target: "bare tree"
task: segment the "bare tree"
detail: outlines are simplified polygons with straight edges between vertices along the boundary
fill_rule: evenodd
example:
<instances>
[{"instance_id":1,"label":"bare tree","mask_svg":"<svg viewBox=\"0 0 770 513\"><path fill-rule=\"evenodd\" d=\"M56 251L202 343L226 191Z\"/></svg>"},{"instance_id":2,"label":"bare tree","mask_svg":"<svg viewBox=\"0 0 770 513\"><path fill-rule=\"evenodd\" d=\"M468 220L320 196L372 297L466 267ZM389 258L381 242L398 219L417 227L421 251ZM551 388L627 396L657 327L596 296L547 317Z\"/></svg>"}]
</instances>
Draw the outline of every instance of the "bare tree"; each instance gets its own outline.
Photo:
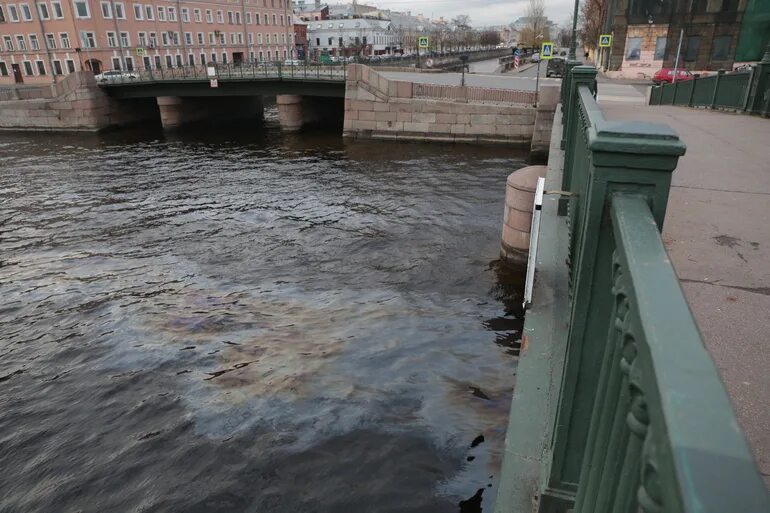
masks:
<instances>
[{"instance_id":1,"label":"bare tree","mask_svg":"<svg viewBox=\"0 0 770 513\"><path fill-rule=\"evenodd\" d=\"M587 0L580 6L579 31L579 36L582 43L586 48L593 49L597 47L602 28L606 6L606 0Z\"/></svg>"},{"instance_id":2,"label":"bare tree","mask_svg":"<svg viewBox=\"0 0 770 513\"><path fill-rule=\"evenodd\" d=\"M558 31L556 35L556 41L560 47L569 47L571 40L573 20L573 16L571 13L564 25L560 26Z\"/></svg>"},{"instance_id":3,"label":"bare tree","mask_svg":"<svg viewBox=\"0 0 770 513\"><path fill-rule=\"evenodd\" d=\"M521 31L520 38L520 42L531 47L538 47L541 41L550 39L549 28L547 24L547 19L545 15L545 0L529 0L527 8L527 24Z\"/></svg>"}]
</instances>

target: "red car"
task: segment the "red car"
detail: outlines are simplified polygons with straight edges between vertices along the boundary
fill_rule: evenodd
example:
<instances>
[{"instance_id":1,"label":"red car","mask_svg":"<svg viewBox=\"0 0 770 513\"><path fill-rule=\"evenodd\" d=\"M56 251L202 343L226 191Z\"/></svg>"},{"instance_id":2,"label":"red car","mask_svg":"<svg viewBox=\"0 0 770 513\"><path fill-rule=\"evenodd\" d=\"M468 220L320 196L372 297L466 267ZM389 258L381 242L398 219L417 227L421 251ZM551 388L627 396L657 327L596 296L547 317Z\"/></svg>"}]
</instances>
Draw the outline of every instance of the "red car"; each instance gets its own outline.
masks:
<instances>
[{"instance_id":1,"label":"red car","mask_svg":"<svg viewBox=\"0 0 770 513\"><path fill-rule=\"evenodd\" d=\"M663 68L654 74L652 80L654 84L658 85L664 83L673 83L675 70L671 68ZM687 70L681 69L677 70L676 81L683 81L692 80L695 76Z\"/></svg>"}]
</instances>

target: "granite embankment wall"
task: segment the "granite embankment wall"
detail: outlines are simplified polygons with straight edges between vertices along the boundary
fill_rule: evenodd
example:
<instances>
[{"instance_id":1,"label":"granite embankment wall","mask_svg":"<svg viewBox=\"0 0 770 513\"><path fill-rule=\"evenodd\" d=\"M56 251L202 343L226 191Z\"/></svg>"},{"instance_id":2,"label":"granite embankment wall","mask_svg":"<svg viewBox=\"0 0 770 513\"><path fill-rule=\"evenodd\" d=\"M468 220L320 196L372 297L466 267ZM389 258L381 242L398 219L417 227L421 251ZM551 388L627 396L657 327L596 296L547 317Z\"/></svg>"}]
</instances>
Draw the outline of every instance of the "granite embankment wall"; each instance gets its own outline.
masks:
<instances>
[{"instance_id":1,"label":"granite embankment wall","mask_svg":"<svg viewBox=\"0 0 770 513\"><path fill-rule=\"evenodd\" d=\"M353 65L348 68L345 105L344 136L352 138L474 143L489 143L512 144L529 148L535 131L537 111L534 91L523 91L423 84L388 79L373 69L360 65Z\"/></svg>"},{"instance_id":2,"label":"granite embankment wall","mask_svg":"<svg viewBox=\"0 0 770 513\"><path fill-rule=\"evenodd\" d=\"M31 88L7 89L0 92L0 129L68 131L68 130L97 131L112 126L120 126L150 119L159 120L158 108L154 98L140 100L118 101L110 98L96 85L93 74L89 72L77 72L68 75L54 85Z\"/></svg>"}]
</instances>

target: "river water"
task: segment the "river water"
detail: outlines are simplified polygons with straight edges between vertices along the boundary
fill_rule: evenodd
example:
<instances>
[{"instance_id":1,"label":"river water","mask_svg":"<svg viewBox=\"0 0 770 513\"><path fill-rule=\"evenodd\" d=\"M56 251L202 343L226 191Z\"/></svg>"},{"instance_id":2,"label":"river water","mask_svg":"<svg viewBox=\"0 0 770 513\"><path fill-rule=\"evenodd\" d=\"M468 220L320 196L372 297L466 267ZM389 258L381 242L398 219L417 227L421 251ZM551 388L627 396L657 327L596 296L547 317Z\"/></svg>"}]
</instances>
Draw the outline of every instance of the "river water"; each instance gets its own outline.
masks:
<instances>
[{"instance_id":1,"label":"river water","mask_svg":"<svg viewBox=\"0 0 770 513\"><path fill-rule=\"evenodd\" d=\"M509 149L386 143L345 143L335 134L283 135L270 119L264 129L209 130L166 138L154 129L99 135L0 135L0 512L465 512L492 511L522 322L514 289L521 276L497 266L505 177L524 161Z\"/></svg>"}]
</instances>

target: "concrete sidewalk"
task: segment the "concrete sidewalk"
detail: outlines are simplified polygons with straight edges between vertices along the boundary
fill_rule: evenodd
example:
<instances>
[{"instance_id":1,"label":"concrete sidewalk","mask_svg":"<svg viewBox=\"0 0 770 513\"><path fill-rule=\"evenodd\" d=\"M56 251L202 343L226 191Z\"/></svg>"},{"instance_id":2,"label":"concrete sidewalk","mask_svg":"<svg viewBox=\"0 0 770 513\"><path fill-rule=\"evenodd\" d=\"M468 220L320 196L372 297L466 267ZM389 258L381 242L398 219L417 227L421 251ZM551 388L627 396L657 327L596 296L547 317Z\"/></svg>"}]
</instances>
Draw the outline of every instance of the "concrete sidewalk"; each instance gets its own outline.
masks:
<instances>
[{"instance_id":1,"label":"concrete sidewalk","mask_svg":"<svg viewBox=\"0 0 770 513\"><path fill-rule=\"evenodd\" d=\"M770 120L750 116L667 106L650 106L603 102L602 108L607 118L612 120L629 119L667 124L676 130L688 147L674 174L663 235L665 244L707 346L721 373L741 424L766 482L770 485Z\"/></svg>"}]
</instances>

